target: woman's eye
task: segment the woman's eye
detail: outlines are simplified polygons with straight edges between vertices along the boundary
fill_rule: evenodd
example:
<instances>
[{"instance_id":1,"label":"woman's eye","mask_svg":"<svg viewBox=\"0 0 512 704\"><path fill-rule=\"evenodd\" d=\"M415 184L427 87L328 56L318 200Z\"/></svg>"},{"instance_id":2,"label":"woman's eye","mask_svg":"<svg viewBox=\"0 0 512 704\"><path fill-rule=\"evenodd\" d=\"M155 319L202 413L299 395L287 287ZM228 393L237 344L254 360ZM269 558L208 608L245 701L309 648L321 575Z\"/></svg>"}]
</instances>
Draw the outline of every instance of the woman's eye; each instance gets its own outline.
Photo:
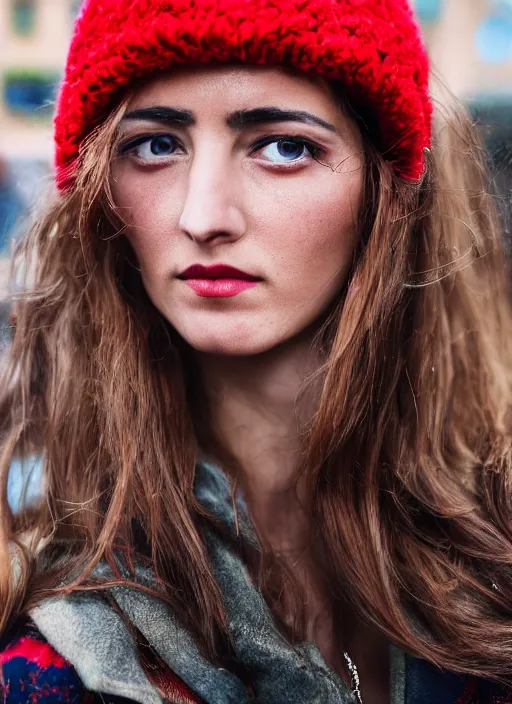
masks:
<instances>
[{"instance_id":1,"label":"woman's eye","mask_svg":"<svg viewBox=\"0 0 512 704\"><path fill-rule=\"evenodd\" d=\"M315 158L322 151L320 147L302 137L285 137L268 137L253 146L252 152L260 152L264 159L277 164L292 164L304 161L309 158ZM143 162L158 162L175 155L182 148L178 139L170 134L157 134L137 137L120 146L119 152L120 156L133 156Z\"/></svg>"},{"instance_id":2,"label":"woman's eye","mask_svg":"<svg viewBox=\"0 0 512 704\"><path fill-rule=\"evenodd\" d=\"M314 157L319 153L320 149L311 143L301 138L280 138L268 143L261 149L261 154L267 159L276 163L292 163L304 160L305 158Z\"/></svg>"},{"instance_id":3,"label":"woman's eye","mask_svg":"<svg viewBox=\"0 0 512 704\"><path fill-rule=\"evenodd\" d=\"M146 161L150 160L154 160L159 157L166 157L174 155L179 144L176 138L171 135L165 134L160 135L148 136L134 139L122 146L120 150L121 155L125 155L129 154Z\"/></svg>"}]
</instances>

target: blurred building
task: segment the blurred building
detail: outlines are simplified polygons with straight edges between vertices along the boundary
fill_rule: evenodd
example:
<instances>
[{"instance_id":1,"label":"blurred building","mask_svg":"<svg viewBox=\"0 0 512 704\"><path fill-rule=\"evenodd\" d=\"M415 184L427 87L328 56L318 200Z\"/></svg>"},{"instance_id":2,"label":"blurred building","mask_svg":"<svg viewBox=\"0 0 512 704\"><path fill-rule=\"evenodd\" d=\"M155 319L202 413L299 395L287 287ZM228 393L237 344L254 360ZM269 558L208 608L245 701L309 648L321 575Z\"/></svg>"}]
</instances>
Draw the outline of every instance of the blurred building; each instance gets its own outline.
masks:
<instances>
[{"instance_id":1,"label":"blurred building","mask_svg":"<svg viewBox=\"0 0 512 704\"><path fill-rule=\"evenodd\" d=\"M495 99L499 96L509 102L512 109L512 0L415 0L416 9L422 21L424 34L428 44L434 69L438 71L454 93L465 99Z\"/></svg>"},{"instance_id":2,"label":"blurred building","mask_svg":"<svg viewBox=\"0 0 512 704\"><path fill-rule=\"evenodd\" d=\"M26 158L48 160L52 157L51 118L56 86L61 75L73 22L77 9L77 0L0 0L0 152L9 158Z\"/></svg>"},{"instance_id":3,"label":"blurred building","mask_svg":"<svg viewBox=\"0 0 512 704\"><path fill-rule=\"evenodd\" d=\"M30 206L49 181L53 151L51 123L57 85L61 77L72 26L80 5L79 0L0 0L0 301L6 296L9 267L8 259L12 239L23 235L24 219ZM5 310L0 304L0 319L4 317Z\"/></svg>"},{"instance_id":4,"label":"blurred building","mask_svg":"<svg viewBox=\"0 0 512 704\"><path fill-rule=\"evenodd\" d=\"M417 12L422 22L423 30L430 52L433 69L456 95L465 101L470 108L492 159L493 171L493 187L498 195L505 226L508 245L512 247L512 0L413 0Z\"/></svg>"}]
</instances>

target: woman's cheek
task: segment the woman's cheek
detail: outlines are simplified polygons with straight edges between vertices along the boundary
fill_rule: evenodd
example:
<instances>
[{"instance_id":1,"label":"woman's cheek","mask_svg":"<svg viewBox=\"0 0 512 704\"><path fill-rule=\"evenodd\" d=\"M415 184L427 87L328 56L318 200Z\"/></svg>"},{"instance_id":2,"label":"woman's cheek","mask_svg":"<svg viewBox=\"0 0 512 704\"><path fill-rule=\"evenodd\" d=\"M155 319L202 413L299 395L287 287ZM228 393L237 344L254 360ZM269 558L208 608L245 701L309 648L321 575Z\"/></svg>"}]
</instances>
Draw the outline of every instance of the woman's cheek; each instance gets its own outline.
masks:
<instances>
[{"instance_id":1,"label":"woman's cheek","mask_svg":"<svg viewBox=\"0 0 512 704\"><path fill-rule=\"evenodd\" d=\"M359 206L358 198L351 192L350 202L346 198L340 199L339 189L334 193L313 191L295 212L293 219L285 220L284 225L274 237L274 245L277 249L275 257L285 263L287 267L299 273L306 279L312 276L316 279L328 278L341 268L344 269L351 259L356 237L356 219Z\"/></svg>"}]
</instances>

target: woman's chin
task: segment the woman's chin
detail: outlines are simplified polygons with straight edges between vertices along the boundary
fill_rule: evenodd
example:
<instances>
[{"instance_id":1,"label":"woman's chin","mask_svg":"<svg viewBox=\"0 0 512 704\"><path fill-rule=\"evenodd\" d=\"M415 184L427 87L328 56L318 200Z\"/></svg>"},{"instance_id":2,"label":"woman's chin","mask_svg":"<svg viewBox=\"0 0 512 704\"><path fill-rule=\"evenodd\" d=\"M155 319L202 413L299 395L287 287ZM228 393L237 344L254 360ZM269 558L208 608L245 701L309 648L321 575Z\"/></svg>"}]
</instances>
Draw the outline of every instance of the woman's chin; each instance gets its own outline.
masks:
<instances>
[{"instance_id":1,"label":"woman's chin","mask_svg":"<svg viewBox=\"0 0 512 704\"><path fill-rule=\"evenodd\" d=\"M270 349L275 345L269 342L253 340L230 338L223 336L210 336L206 337L198 336L185 337L185 339L192 348L198 352L205 354L229 356L251 356L263 353Z\"/></svg>"},{"instance_id":2,"label":"woman's chin","mask_svg":"<svg viewBox=\"0 0 512 704\"><path fill-rule=\"evenodd\" d=\"M251 326L247 324L237 325L229 325L226 320L226 324L218 324L212 327L197 325L175 326L182 338L196 351L205 354L232 356L251 356L264 353L279 344L282 340L270 335L259 326Z\"/></svg>"}]
</instances>

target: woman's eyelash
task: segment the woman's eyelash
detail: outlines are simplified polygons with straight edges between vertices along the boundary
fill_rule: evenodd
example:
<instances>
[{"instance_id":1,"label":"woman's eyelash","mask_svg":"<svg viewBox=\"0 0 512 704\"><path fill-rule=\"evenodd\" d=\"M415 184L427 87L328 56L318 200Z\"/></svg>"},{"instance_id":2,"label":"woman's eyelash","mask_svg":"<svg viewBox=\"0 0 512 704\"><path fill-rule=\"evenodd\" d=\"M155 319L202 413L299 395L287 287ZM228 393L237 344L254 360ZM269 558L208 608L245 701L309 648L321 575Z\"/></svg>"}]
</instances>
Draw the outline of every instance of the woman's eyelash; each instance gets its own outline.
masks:
<instances>
[{"instance_id":1,"label":"woman's eyelash","mask_svg":"<svg viewBox=\"0 0 512 704\"><path fill-rule=\"evenodd\" d=\"M287 134L281 135L270 135L257 140L251 147L251 154L275 142L287 142L285 141L293 142L306 147L313 158L317 157L325 151L322 147L308 138L298 135L298 136Z\"/></svg>"},{"instance_id":2,"label":"woman's eyelash","mask_svg":"<svg viewBox=\"0 0 512 704\"><path fill-rule=\"evenodd\" d=\"M179 145L180 143L178 139L173 135L169 133L152 133L150 134L140 135L120 144L118 147L118 155L126 155L130 151L143 144L154 139L168 137L172 138L175 143Z\"/></svg>"}]
</instances>

